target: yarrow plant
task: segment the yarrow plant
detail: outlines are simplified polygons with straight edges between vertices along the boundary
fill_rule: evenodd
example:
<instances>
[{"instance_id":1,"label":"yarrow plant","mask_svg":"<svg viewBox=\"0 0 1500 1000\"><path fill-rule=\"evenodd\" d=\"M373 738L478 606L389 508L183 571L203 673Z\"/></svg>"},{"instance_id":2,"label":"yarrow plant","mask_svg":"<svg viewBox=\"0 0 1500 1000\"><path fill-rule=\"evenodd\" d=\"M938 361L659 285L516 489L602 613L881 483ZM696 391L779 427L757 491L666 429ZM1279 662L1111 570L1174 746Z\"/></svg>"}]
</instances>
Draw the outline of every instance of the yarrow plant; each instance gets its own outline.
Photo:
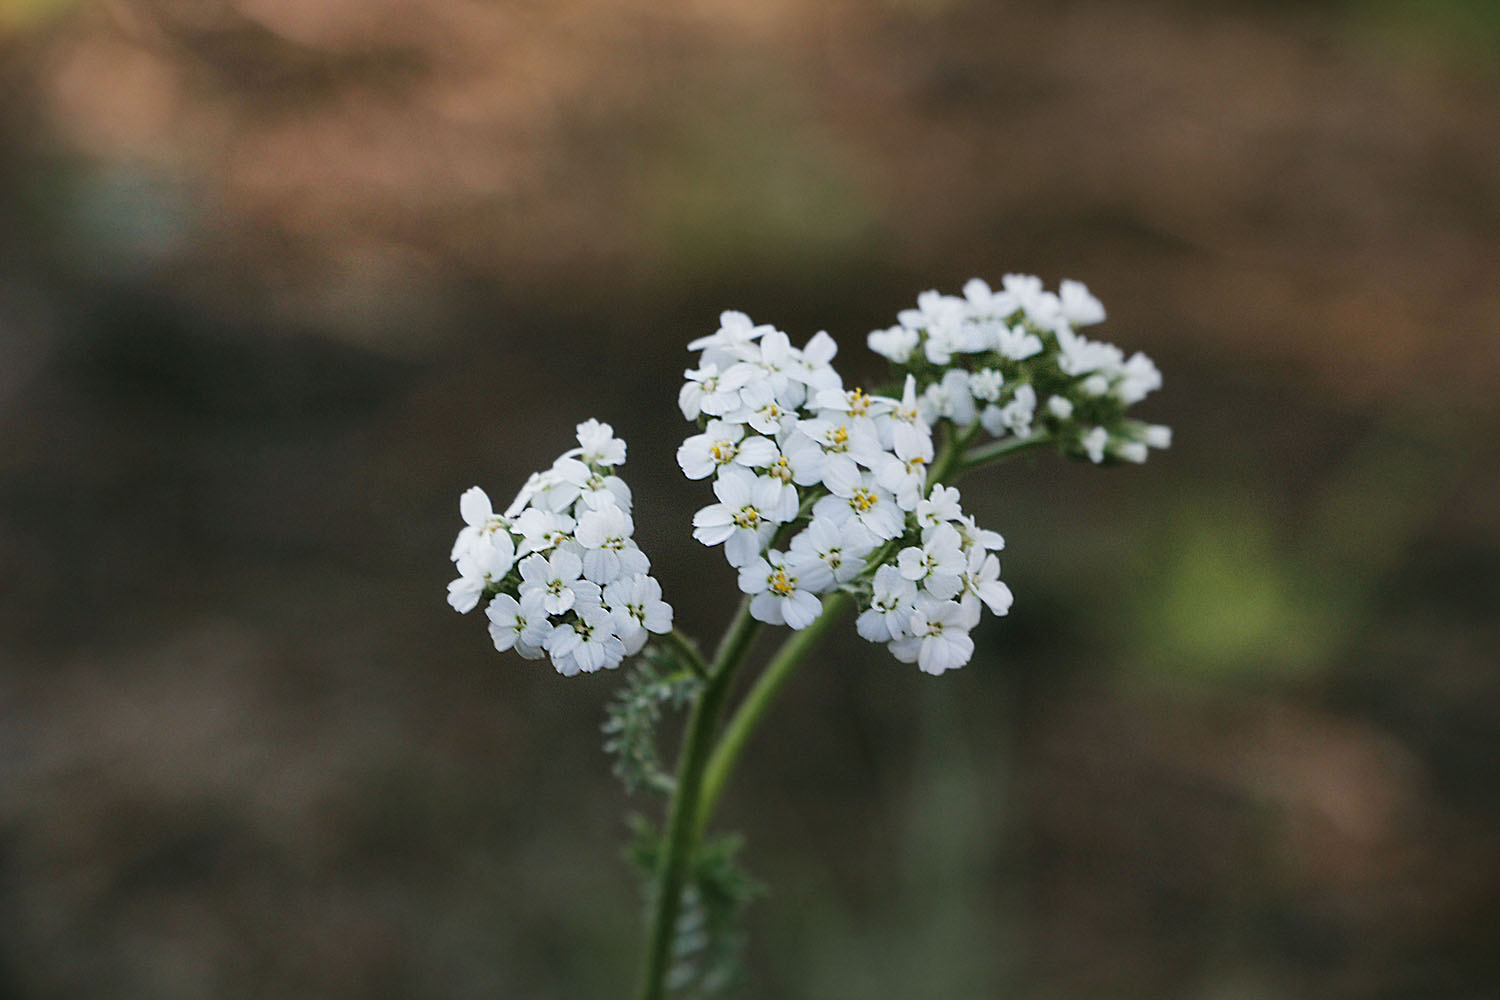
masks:
<instances>
[{"instance_id":1,"label":"yarrow plant","mask_svg":"<svg viewBox=\"0 0 1500 1000\"><path fill-rule=\"evenodd\" d=\"M677 406L693 427L675 456L688 480L711 481L712 497L691 519L694 539L723 553L743 597L711 660L672 626L672 612L633 537L630 490L615 473L627 449L609 425L591 420L577 426L577 445L530 479L502 515L477 486L460 498L464 526L450 554L459 574L449 586L449 603L463 613L484 603L495 648L550 662L565 677L614 667L644 650L605 721L606 745L628 790L653 790L669 797L664 828L638 819L631 855L647 880L651 917L639 997L652 1000L672 990L704 995L734 982L739 915L757 887L737 866L738 839L706 836L707 825L736 761L781 689L835 621L853 608L857 635L933 676L965 666L976 653L972 633L985 613L1007 615L1014 596L1001 577L1002 536L965 513L956 481L969 471L1044 444L1093 464L1138 463L1171 443L1169 429L1127 417L1126 411L1162 384L1152 360L1077 332L1106 318L1103 306L1080 282L1063 281L1055 293L1034 276L1005 275L998 290L975 278L956 296L927 291L888 328L868 334L868 347L890 363L892 379L884 393L847 385L833 365L838 346L822 331L797 348L783 331L733 311L722 313L717 331L688 343L697 363L685 371ZM726 721L730 686L762 624L791 632ZM653 727L668 707L689 710L674 776L660 766Z\"/></svg>"}]
</instances>

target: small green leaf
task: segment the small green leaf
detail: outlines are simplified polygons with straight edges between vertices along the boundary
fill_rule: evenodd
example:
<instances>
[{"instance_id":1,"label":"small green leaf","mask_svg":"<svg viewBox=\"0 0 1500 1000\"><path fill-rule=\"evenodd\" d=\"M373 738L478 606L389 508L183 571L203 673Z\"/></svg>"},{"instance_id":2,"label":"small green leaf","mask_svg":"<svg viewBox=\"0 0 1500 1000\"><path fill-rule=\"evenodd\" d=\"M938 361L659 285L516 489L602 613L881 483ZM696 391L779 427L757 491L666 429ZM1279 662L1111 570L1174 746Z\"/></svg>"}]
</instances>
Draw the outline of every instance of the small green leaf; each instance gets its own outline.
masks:
<instances>
[{"instance_id":1,"label":"small green leaf","mask_svg":"<svg viewBox=\"0 0 1500 1000\"><path fill-rule=\"evenodd\" d=\"M682 663L675 650L654 644L647 648L627 675L624 684L609 704L602 731L605 735L604 750L616 758L611 769L632 795L643 788L664 794L671 794L675 779L662 767L656 743L655 730L664 706L679 710L698 692L702 682L687 664Z\"/></svg>"}]
</instances>

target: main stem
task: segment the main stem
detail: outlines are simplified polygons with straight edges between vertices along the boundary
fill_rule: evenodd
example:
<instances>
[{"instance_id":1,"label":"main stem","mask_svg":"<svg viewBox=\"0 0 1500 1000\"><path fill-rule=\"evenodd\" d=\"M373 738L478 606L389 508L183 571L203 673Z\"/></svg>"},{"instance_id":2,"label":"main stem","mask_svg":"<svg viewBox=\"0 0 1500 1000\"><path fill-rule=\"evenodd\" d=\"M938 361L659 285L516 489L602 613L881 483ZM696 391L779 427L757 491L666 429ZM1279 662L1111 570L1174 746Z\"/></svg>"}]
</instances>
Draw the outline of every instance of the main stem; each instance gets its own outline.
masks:
<instances>
[{"instance_id":1,"label":"main stem","mask_svg":"<svg viewBox=\"0 0 1500 1000\"><path fill-rule=\"evenodd\" d=\"M751 646L758 624L749 616L749 596L744 598L709 667L705 685L690 714L685 731L669 813L665 844L659 864L647 953L638 994L640 1000L661 1000L664 994L684 882L699 831L696 822L703 783L703 774L717 725L735 673Z\"/></svg>"}]
</instances>

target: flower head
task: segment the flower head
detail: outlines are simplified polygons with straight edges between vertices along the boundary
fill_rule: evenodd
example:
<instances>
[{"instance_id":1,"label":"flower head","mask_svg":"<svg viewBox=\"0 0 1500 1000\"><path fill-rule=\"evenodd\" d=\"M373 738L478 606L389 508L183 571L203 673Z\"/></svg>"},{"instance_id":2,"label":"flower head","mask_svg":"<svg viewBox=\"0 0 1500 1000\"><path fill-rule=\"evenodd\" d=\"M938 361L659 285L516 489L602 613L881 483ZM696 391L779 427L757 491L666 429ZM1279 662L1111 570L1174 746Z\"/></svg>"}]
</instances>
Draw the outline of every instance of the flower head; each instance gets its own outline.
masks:
<instances>
[{"instance_id":1,"label":"flower head","mask_svg":"<svg viewBox=\"0 0 1500 1000\"><path fill-rule=\"evenodd\" d=\"M514 650L530 660L548 655L558 672L569 675L617 666L624 657L640 650L648 631L670 630L671 608L660 600L660 585L647 575L651 563L634 542L630 489L612 470L625 461L626 446L606 423L591 419L576 426L578 447L562 454L547 471L532 474L504 515L495 515L487 495L476 487L463 494L460 505L465 524L451 554L460 574L449 586L449 603L460 611L470 611L486 599L491 638L499 651Z\"/></svg>"}]
</instances>

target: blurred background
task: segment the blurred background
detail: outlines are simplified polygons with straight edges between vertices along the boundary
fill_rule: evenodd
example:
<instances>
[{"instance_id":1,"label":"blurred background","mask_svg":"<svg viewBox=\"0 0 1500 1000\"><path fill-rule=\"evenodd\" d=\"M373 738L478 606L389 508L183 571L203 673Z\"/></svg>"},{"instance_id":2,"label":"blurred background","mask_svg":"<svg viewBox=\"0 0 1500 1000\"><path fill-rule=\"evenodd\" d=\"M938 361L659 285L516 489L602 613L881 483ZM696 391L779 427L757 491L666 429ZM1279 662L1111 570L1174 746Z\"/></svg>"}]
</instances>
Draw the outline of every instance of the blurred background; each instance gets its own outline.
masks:
<instances>
[{"instance_id":1,"label":"blurred background","mask_svg":"<svg viewBox=\"0 0 1500 1000\"><path fill-rule=\"evenodd\" d=\"M707 487L681 479L671 456L687 430L674 403L688 342L731 306L804 339L828 328L849 381L883 372L862 341L923 291L1018 271L1086 281L1111 313L1096 335L1154 356L1167 382L1138 415L1175 426L1176 445L1144 467L1098 471L1041 454L966 483L966 502L1005 537L1014 612L985 626L972 664L935 680L842 633L790 688L727 795L722 825L747 832L746 865L772 889L752 910L751 996L791 998L1500 998L1500 7L1488 0L1292 3L675 0L0 0L0 998L618 998L633 980L641 929L638 889L619 852L628 802L610 779L597 728L617 675L572 679L491 649L480 617L457 617L443 600L460 491L477 482L502 502L596 415L628 439L640 537L686 630L711 643L734 602L733 574L687 535Z\"/></svg>"}]
</instances>

